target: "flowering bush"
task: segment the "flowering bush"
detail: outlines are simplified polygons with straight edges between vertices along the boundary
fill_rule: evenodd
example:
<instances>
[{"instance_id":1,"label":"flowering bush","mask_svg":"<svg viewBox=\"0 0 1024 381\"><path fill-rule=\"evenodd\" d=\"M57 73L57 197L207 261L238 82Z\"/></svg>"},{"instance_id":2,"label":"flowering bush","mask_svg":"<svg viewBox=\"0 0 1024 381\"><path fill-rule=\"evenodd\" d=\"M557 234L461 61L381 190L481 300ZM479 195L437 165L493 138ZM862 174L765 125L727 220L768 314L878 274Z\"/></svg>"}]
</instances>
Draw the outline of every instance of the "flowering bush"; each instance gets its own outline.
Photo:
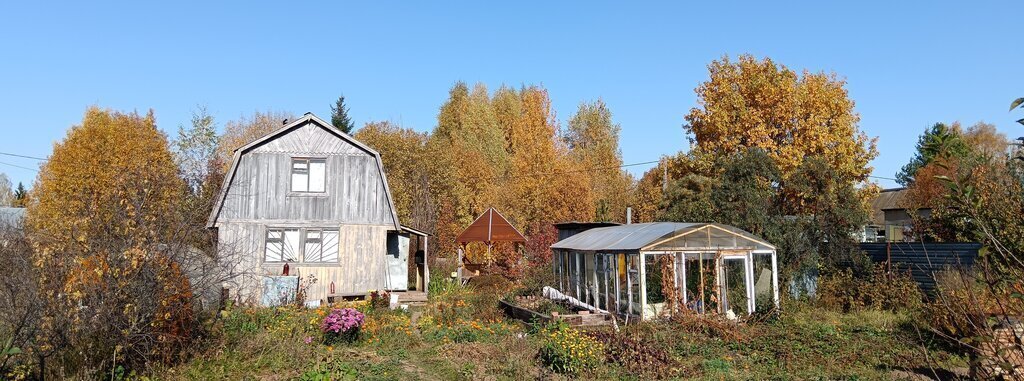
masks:
<instances>
[{"instance_id":1,"label":"flowering bush","mask_svg":"<svg viewBox=\"0 0 1024 381\"><path fill-rule=\"evenodd\" d=\"M543 333L543 343L539 355L542 362L553 370L560 373L575 375L594 368L600 363L604 356L604 344L590 337L585 335L563 323L557 323L548 327Z\"/></svg>"},{"instance_id":2,"label":"flowering bush","mask_svg":"<svg viewBox=\"0 0 1024 381\"><path fill-rule=\"evenodd\" d=\"M333 309L323 320L320 325L320 329L325 335L326 342L331 342L342 341L351 342L358 338L360 327L363 325L365 318L364 314L352 308L342 308L338 309Z\"/></svg>"},{"instance_id":3,"label":"flowering bush","mask_svg":"<svg viewBox=\"0 0 1024 381\"><path fill-rule=\"evenodd\" d=\"M374 290L370 292L370 301L369 303L372 308L388 308L390 305L390 293L386 291L380 291Z\"/></svg>"}]
</instances>

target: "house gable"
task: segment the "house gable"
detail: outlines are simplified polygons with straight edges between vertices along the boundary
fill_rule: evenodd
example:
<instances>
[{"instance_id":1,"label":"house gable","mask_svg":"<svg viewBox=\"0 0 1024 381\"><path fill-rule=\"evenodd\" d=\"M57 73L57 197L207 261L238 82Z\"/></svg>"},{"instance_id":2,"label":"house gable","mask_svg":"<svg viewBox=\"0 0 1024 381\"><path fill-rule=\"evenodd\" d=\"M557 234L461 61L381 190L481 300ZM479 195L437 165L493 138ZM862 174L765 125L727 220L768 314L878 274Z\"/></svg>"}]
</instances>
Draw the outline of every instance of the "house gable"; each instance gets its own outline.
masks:
<instances>
[{"instance_id":1,"label":"house gable","mask_svg":"<svg viewBox=\"0 0 1024 381\"><path fill-rule=\"evenodd\" d=\"M305 116L238 149L235 153L217 204L211 213L207 226L213 227L224 221L311 222L334 222L345 224L388 225L400 229L379 153L332 127L326 122L307 112ZM320 194L303 195L288 191L292 161L294 157L317 157L326 160L326 191Z\"/></svg>"}]
</instances>

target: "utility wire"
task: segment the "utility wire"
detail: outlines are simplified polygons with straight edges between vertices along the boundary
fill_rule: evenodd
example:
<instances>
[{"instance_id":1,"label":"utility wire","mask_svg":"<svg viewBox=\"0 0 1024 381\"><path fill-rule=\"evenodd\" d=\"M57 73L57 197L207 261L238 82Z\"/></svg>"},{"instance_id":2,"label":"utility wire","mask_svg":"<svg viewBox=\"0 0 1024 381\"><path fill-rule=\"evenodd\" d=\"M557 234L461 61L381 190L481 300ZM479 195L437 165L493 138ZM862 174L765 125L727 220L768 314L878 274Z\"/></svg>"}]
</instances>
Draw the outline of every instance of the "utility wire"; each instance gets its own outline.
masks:
<instances>
[{"instance_id":1,"label":"utility wire","mask_svg":"<svg viewBox=\"0 0 1024 381\"><path fill-rule=\"evenodd\" d=\"M23 169L29 170L33 171L38 172L38 169L22 166L4 162L0 162L0 164Z\"/></svg>"},{"instance_id":2,"label":"utility wire","mask_svg":"<svg viewBox=\"0 0 1024 381\"><path fill-rule=\"evenodd\" d=\"M486 179L485 180L511 179L527 177L560 175L564 174L595 171L615 169L628 167L648 164L659 163L659 159L654 161L650 161L627 164L618 166L596 167L570 171L550 172L546 172L509 176L499 176Z\"/></svg>"},{"instance_id":3,"label":"utility wire","mask_svg":"<svg viewBox=\"0 0 1024 381\"><path fill-rule=\"evenodd\" d=\"M565 174L571 173L588 172L615 169L648 164L660 163L660 160L655 160L621 165L619 166L595 167L577 170L554 172L546 172L520 175L510 176L499 176L486 179L487 180L510 179L521 178L525 177L546 176ZM888 177L870 175L866 177L894 181L898 181L897 179Z\"/></svg>"},{"instance_id":4,"label":"utility wire","mask_svg":"<svg viewBox=\"0 0 1024 381\"><path fill-rule=\"evenodd\" d=\"M37 157L24 155L10 153L0 152L0 156L1 155L16 157L25 158L44 161L48 160L49 159Z\"/></svg>"}]
</instances>

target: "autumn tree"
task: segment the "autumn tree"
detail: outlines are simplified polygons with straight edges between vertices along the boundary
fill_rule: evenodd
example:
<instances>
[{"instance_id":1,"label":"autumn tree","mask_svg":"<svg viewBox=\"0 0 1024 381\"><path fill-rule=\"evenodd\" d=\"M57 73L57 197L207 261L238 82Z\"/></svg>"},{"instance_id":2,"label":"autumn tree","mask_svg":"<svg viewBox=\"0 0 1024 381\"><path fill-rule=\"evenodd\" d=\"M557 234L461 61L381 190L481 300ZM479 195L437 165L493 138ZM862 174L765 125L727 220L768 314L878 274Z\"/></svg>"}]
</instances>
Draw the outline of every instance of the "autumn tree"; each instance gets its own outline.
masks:
<instances>
[{"instance_id":1,"label":"autumn tree","mask_svg":"<svg viewBox=\"0 0 1024 381\"><path fill-rule=\"evenodd\" d=\"M623 164L619 141L620 126L613 122L611 112L601 99L591 103L581 103L575 115L570 119L564 136L573 157L582 167L590 170L589 187L593 193L595 217L600 221L613 221L624 222L625 209L628 205L628 193L632 180L628 173L621 168Z\"/></svg>"},{"instance_id":2,"label":"autumn tree","mask_svg":"<svg viewBox=\"0 0 1024 381\"><path fill-rule=\"evenodd\" d=\"M87 111L81 125L74 126L63 141L56 144L48 161L42 166L28 209L26 223L34 249L33 262L37 268L47 308L44 323L47 338L40 349L45 352L74 348L62 353L67 364L81 364L85 370L110 370L116 352L118 365L141 366L152 360L168 360L187 343L192 331L191 287L180 267L180 254L189 250L181 245L186 230L177 210L185 189L165 135L158 130L152 112L145 115L120 113L93 107Z\"/></svg>"},{"instance_id":3,"label":"autumn tree","mask_svg":"<svg viewBox=\"0 0 1024 381\"><path fill-rule=\"evenodd\" d=\"M942 218L942 213L926 217L920 215L916 211L922 209L940 209L946 202L950 189L942 178L955 178L960 171L981 166L998 165L1007 159L1008 139L991 124L981 123L974 124L965 131L961 129L959 123L946 124L938 123L921 135L914 158L903 169L897 178L906 183L908 197L904 198L902 207L908 209L915 218L913 226L916 238L921 240L958 241L966 239L962 233L962 224L954 219L950 220Z\"/></svg>"},{"instance_id":4,"label":"autumn tree","mask_svg":"<svg viewBox=\"0 0 1024 381\"><path fill-rule=\"evenodd\" d=\"M457 249L454 239L461 230L488 207L496 207L529 236L550 234L547 226L556 221L592 219L593 209L587 168L572 156L569 148L558 134L559 128L551 109L547 91L533 86L516 89L502 86L492 96L483 85L469 86L461 82L454 85L438 113L438 123L427 141L428 160L423 163L429 170L431 195L437 212L436 247L443 253L451 254ZM487 251L480 247L469 247L468 257L474 261L493 261L510 275L521 274L523 264L521 254L500 248L492 258L480 258Z\"/></svg>"},{"instance_id":5,"label":"autumn tree","mask_svg":"<svg viewBox=\"0 0 1024 381\"><path fill-rule=\"evenodd\" d=\"M353 134L355 125L348 114L349 110L348 107L345 103L345 98L342 94L331 107L331 124L336 128L346 134Z\"/></svg>"},{"instance_id":6,"label":"autumn tree","mask_svg":"<svg viewBox=\"0 0 1024 381\"><path fill-rule=\"evenodd\" d=\"M276 112L272 111L262 112L257 111L250 117L242 117L237 120L228 121L225 125L224 133L220 136L217 146L217 159L221 166L221 172L226 172L232 161L234 151L259 138L284 126L287 122L295 119L293 114L286 112Z\"/></svg>"},{"instance_id":7,"label":"autumn tree","mask_svg":"<svg viewBox=\"0 0 1024 381\"><path fill-rule=\"evenodd\" d=\"M726 57L712 62L709 66L710 79L697 87L698 104L686 116L685 130L689 133L691 142L695 148L718 157L726 156L752 148L761 148L775 162L780 171L783 183L790 179L806 158L814 156L823 159L837 175L849 182L865 182L872 169L868 164L876 156L875 139L868 138L858 127L860 117L854 110L854 103L848 96L844 81L833 74L804 72L800 74L767 58L759 60L749 55L741 55L736 62Z\"/></svg>"},{"instance_id":8,"label":"autumn tree","mask_svg":"<svg viewBox=\"0 0 1024 381\"><path fill-rule=\"evenodd\" d=\"M172 143L174 158L182 178L186 185L186 190L178 210L184 222L192 226L204 226L205 222L214 206L225 176L222 170L225 164L217 153L219 139L216 132L216 122L203 106L198 108L192 112L191 127L179 126L177 137ZM211 253L215 247L215 233L209 230L208 234L192 236L198 240L191 242L195 247Z\"/></svg>"},{"instance_id":9,"label":"autumn tree","mask_svg":"<svg viewBox=\"0 0 1024 381\"><path fill-rule=\"evenodd\" d=\"M200 106L192 112L190 129L180 124L177 133L177 138L173 143L173 153L182 176L188 186L193 189L199 189L210 173L210 162L216 159L217 142L218 140L215 121L205 108Z\"/></svg>"},{"instance_id":10,"label":"autumn tree","mask_svg":"<svg viewBox=\"0 0 1024 381\"><path fill-rule=\"evenodd\" d=\"M476 85L471 92L466 83L458 82L449 92L449 97L439 110L437 124L427 143L427 150L431 158L429 168L432 194L437 203L437 243L440 251L451 253L457 249L454 240L464 227L487 208L498 204L500 189L495 179L503 175L508 164L503 135L496 122L487 89L482 85Z\"/></svg>"},{"instance_id":11,"label":"autumn tree","mask_svg":"<svg viewBox=\"0 0 1024 381\"><path fill-rule=\"evenodd\" d=\"M434 211L428 185L429 177L427 165L428 160L426 146L428 135L384 121L368 123L355 133L355 138L378 151L381 155L394 203L400 220L411 226L421 229L432 229Z\"/></svg>"},{"instance_id":12,"label":"autumn tree","mask_svg":"<svg viewBox=\"0 0 1024 381\"><path fill-rule=\"evenodd\" d=\"M936 159L954 157L962 157L968 154L970 149L963 138L963 134L959 122L948 125L944 123L936 123L922 134L917 142L915 154L909 163L905 165L897 175L897 182L905 186L913 183L916 172Z\"/></svg>"},{"instance_id":13,"label":"autumn tree","mask_svg":"<svg viewBox=\"0 0 1024 381\"><path fill-rule=\"evenodd\" d=\"M0 173L0 207L6 207L15 206L16 202L16 196L11 183L9 179L6 174Z\"/></svg>"},{"instance_id":14,"label":"autumn tree","mask_svg":"<svg viewBox=\"0 0 1024 381\"><path fill-rule=\"evenodd\" d=\"M975 262L970 273L963 275L956 274L940 280L938 291L928 310L932 330L954 344L971 351L972 361L981 364L977 369L979 378L1002 378L1015 362L1024 357L1024 346L1020 334L1012 335L1010 340L992 340L998 329L1015 323L1007 317L1024 315L1024 230L1024 184L1021 180L1022 161L1004 154L1000 159L988 160L985 154L972 156L958 162L956 167L937 178L948 186L948 193L936 207L932 214L934 220L941 221L956 234L956 239L978 242L984 244L983 253ZM1024 102L1022 98L1011 103L1011 111Z\"/></svg>"}]
</instances>

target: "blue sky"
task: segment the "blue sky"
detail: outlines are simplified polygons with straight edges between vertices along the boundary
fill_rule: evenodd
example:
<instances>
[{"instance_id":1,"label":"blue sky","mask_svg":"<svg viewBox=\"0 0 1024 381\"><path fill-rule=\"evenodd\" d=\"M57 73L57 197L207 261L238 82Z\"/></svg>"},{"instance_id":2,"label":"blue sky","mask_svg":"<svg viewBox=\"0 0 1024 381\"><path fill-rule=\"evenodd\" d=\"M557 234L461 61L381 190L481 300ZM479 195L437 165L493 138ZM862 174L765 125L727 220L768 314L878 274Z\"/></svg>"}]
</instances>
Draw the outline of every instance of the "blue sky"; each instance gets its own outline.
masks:
<instances>
[{"instance_id":1,"label":"blue sky","mask_svg":"<svg viewBox=\"0 0 1024 381\"><path fill-rule=\"evenodd\" d=\"M1013 138L1024 135L1024 129L1012 122L1024 114L1006 112L1010 100L1024 95L1024 39L1019 31L1024 2L932 2L917 4L890 2L814 2L777 4L773 2L718 4L591 2L479 2L237 3L134 2L122 4L5 2L0 6L0 89L0 152L45 157L90 105L129 111L154 109L160 126L172 134L201 103L222 123L259 110L311 112L328 118L331 101L344 92L357 125L374 120L391 120L424 132L433 128L437 111L454 81L483 82L493 89L500 85L542 84L549 90L559 121L566 122L581 101L604 98L622 127L621 142L625 163L649 161L688 148L682 128L684 114L697 103L693 89L707 77L706 65L713 59L745 53L767 56L794 69L835 72L846 79L865 133L879 138L879 156L873 163L876 176L891 177L910 158L917 135L936 121L990 122ZM35 168L37 161L0 155L0 170L16 181L31 183L36 173L7 164ZM649 165L629 169L641 174ZM895 185L891 180L877 180L884 186Z\"/></svg>"}]
</instances>

